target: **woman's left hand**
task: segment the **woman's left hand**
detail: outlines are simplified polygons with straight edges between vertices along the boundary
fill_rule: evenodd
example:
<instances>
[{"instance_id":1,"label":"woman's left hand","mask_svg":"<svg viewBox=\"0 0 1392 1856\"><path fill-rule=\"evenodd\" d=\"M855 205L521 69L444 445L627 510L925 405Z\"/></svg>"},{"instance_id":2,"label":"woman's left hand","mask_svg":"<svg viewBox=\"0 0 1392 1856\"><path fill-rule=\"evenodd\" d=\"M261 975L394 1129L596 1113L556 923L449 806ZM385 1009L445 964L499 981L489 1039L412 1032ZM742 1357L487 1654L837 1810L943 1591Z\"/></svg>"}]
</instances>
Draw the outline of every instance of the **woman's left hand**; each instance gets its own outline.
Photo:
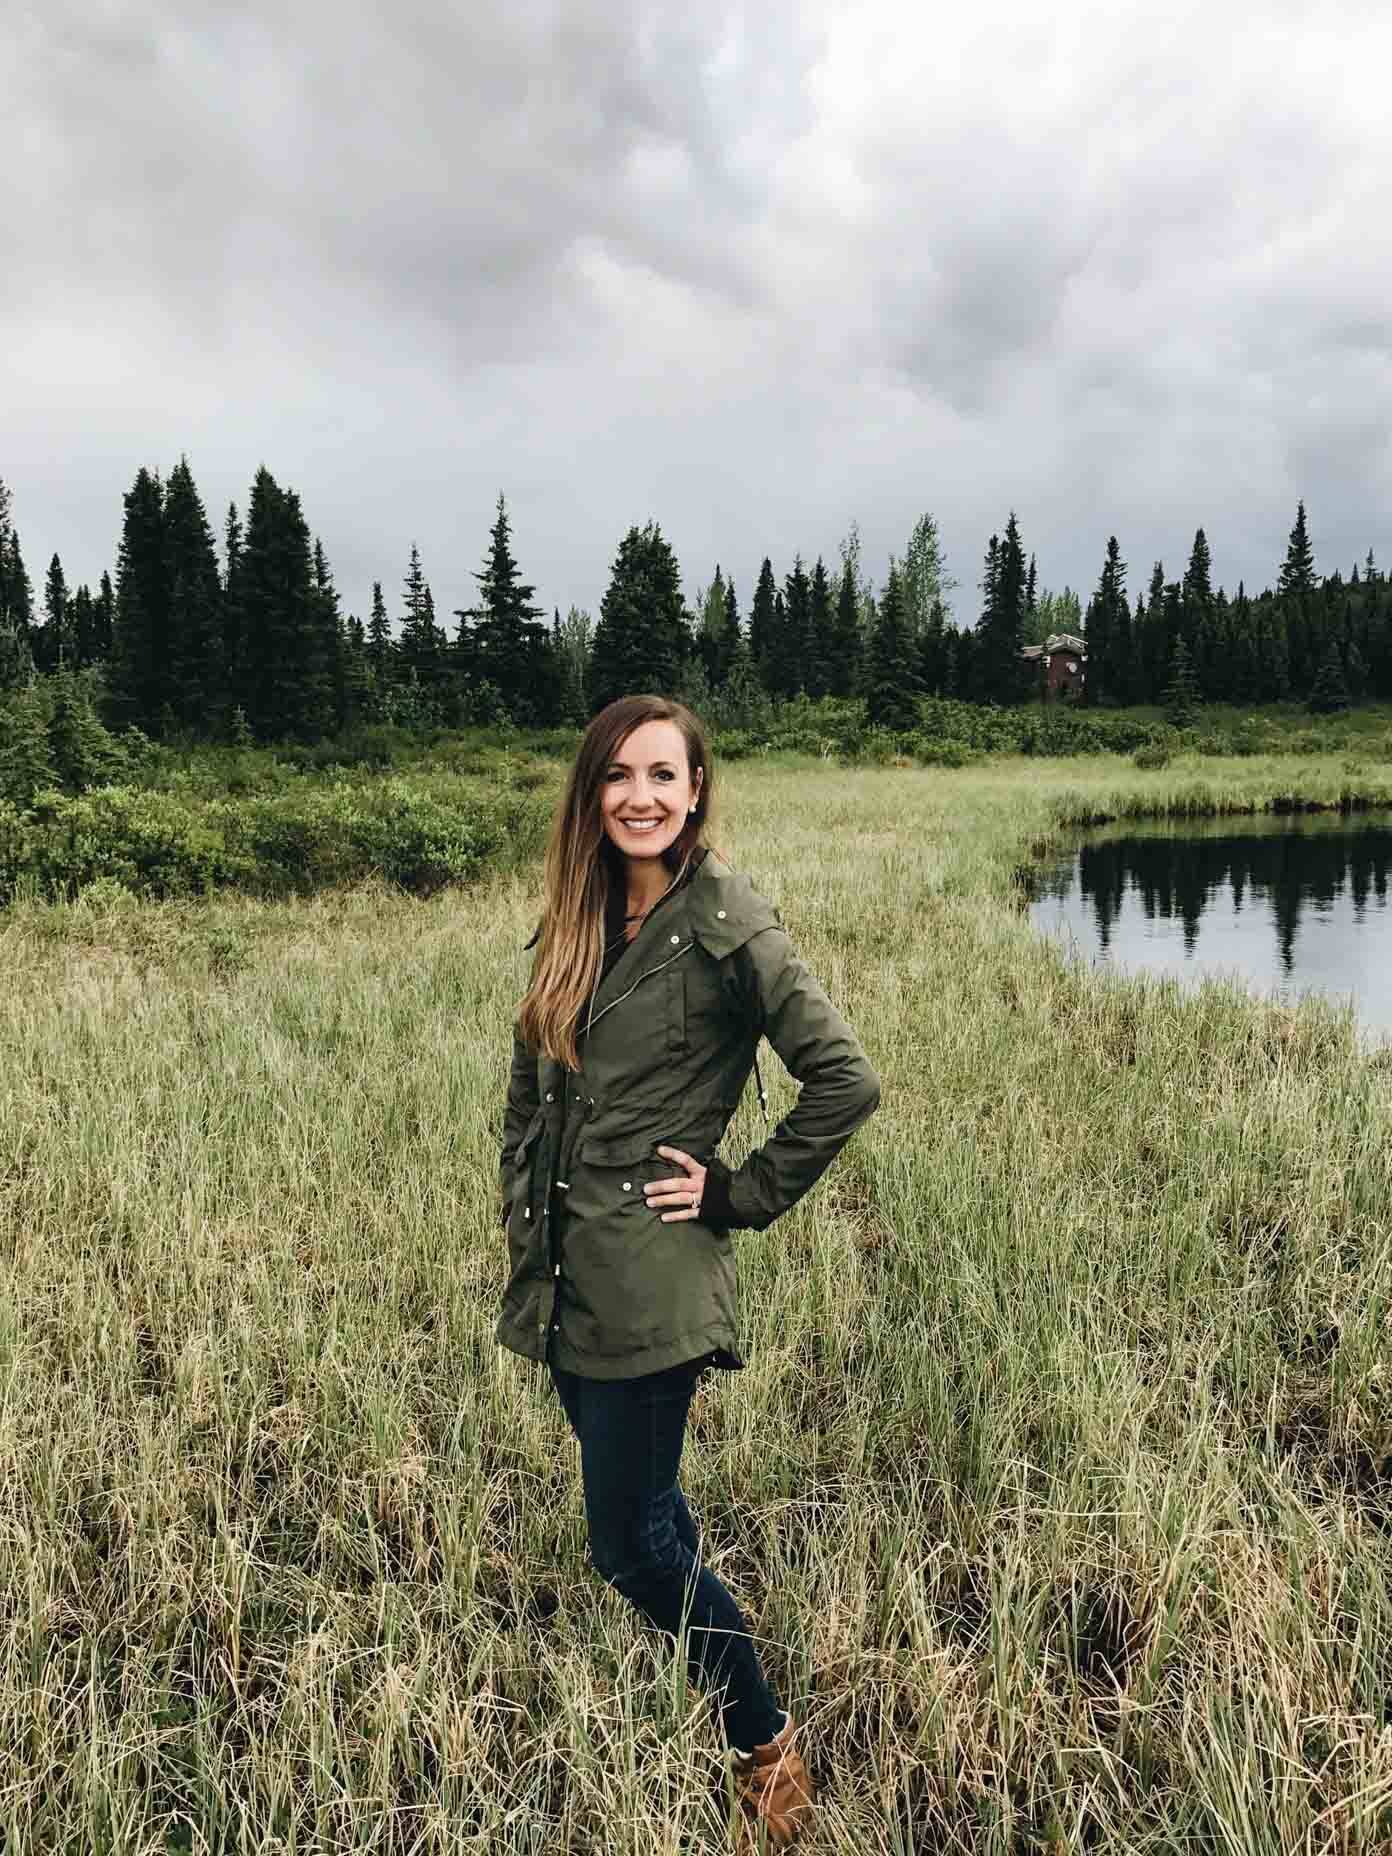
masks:
<instances>
[{"instance_id":1,"label":"woman's left hand","mask_svg":"<svg viewBox=\"0 0 1392 1856\"><path fill-rule=\"evenodd\" d=\"M665 1159L673 1161L684 1169L684 1176L644 1183L645 1200L649 1207L674 1206L681 1209L662 1212L662 1222L698 1218L707 1169L679 1148L658 1145L656 1152Z\"/></svg>"}]
</instances>

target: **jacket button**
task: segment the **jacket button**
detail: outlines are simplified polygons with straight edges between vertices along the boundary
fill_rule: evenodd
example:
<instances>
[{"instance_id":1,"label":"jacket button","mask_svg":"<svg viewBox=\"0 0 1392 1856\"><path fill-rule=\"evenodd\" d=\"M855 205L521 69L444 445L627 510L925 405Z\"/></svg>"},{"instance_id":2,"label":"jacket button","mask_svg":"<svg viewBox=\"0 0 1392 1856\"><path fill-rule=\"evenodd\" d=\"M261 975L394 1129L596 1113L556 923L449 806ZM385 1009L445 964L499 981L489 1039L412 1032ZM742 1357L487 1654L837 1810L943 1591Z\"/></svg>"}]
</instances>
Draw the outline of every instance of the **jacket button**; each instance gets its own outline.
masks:
<instances>
[{"instance_id":1,"label":"jacket button","mask_svg":"<svg viewBox=\"0 0 1392 1856\"><path fill-rule=\"evenodd\" d=\"M632 1187L632 1183L626 1180L623 1184L623 1190L626 1192L631 1191Z\"/></svg>"},{"instance_id":2,"label":"jacket button","mask_svg":"<svg viewBox=\"0 0 1392 1856\"><path fill-rule=\"evenodd\" d=\"M722 920L726 919L726 911L722 909L717 911L717 919Z\"/></svg>"},{"instance_id":3,"label":"jacket button","mask_svg":"<svg viewBox=\"0 0 1392 1856\"><path fill-rule=\"evenodd\" d=\"M545 1100L549 1103L555 1099L554 1098L553 1092L546 1092Z\"/></svg>"},{"instance_id":4,"label":"jacket button","mask_svg":"<svg viewBox=\"0 0 1392 1856\"><path fill-rule=\"evenodd\" d=\"M680 934L673 934L671 937L671 943L674 945L679 945L680 941Z\"/></svg>"}]
</instances>

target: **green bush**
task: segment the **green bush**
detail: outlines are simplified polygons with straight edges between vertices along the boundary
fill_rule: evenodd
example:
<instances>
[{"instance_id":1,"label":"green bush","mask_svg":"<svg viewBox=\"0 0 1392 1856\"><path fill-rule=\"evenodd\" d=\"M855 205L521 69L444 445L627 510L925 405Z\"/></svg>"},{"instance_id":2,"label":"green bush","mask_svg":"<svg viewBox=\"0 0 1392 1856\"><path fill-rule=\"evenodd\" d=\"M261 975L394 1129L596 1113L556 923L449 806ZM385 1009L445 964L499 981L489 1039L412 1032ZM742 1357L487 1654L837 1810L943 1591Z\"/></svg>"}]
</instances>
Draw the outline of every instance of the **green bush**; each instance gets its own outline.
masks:
<instances>
[{"instance_id":1,"label":"green bush","mask_svg":"<svg viewBox=\"0 0 1392 1856\"><path fill-rule=\"evenodd\" d=\"M1142 770L1159 770L1169 765L1173 756L1172 746L1165 741L1155 740L1144 745L1136 750L1132 757L1132 762L1135 767Z\"/></svg>"},{"instance_id":2,"label":"green bush","mask_svg":"<svg viewBox=\"0 0 1392 1856\"><path fill-rule=\"evenodd\" d=\"M981 752L964 742L951 737L937 738L916 734L910 738L910 751L920 765L953 768L963 767L978 761L982 758Z\"/></svg>"}]
</instances>

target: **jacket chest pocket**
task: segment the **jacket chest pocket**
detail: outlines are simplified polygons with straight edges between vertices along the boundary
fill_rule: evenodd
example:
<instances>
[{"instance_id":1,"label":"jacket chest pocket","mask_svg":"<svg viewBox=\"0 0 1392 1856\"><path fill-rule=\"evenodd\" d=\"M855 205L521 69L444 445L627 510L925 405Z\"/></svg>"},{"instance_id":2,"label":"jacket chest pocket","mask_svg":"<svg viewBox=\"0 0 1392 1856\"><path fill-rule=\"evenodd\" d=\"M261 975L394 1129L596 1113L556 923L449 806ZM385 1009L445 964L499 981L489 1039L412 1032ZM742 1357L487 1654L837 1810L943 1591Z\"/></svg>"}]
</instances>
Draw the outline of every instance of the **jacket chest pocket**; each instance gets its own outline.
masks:
<instances>
[{"instance_id":1,"label":"jacket chest pocket","mask_svg":"<svg viewBox=\"0 0 1392 1856\"><path fill-rule=\"evenodd\" d=\"M673 964L663 976L666 983L665 1009L667 1036L667 1048L670 1053L684 1052L687 1047L687 999L686 976L683 962Z\"/></svg>"}]
</instances>

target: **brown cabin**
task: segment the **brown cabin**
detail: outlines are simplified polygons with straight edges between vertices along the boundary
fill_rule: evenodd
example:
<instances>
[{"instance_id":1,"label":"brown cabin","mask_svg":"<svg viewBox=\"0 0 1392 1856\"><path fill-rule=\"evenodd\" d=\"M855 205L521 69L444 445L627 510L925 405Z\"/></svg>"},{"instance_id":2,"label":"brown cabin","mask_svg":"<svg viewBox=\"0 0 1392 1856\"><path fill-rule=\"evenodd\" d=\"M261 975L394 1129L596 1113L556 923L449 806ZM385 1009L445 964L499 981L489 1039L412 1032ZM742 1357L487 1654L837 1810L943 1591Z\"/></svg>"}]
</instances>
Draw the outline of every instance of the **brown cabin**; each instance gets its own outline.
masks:
<instances>
[{"instance_id":1,"label":"brown cabin","mask_svg":"<svg viewBox=\"0 0 1392 1856\"><path fill-rule=\"evenodd\" d=\"M1039 691L1042 701L1054 700L1063 695L1076 697L1081 695L1086 681L1086 649L1084 640L1071 634L1053 634L1042 644L1022 647L1021 657L1039 666Z\"/></svg>"}]
</instances>

